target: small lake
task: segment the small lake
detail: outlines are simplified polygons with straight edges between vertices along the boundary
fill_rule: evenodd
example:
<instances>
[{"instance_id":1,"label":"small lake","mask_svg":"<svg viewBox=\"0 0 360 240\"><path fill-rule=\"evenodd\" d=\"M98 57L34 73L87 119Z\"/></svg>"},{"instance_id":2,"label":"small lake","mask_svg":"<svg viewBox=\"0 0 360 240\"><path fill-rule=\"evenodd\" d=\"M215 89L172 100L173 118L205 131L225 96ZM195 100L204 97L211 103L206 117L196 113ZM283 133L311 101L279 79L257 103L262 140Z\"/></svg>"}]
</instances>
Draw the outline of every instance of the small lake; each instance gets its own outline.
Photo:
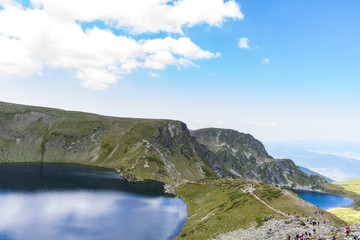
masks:
<instances>
[{"instance_id":1,"label":"small lake","mask_svg":"<svg viewBox=\"0 0 360 240\"><path fill-rule=\"evenodd\" d=\"M330 194L313 192L309 191L300 190L296 190L292 189L291 191L295 192L298 196L307 201L325 210L332 209L330 208L342 207L351 205L354 201L351 199L346 197L342 197Z\"/></svg>"},{"instance_id":2,"label":"small lake","mask_svg":"<svg viewBox=\"0 0 360 240\"><path fill-rule=\"evenodd\" d=\"M176 197L164 194L163 189L163 184L155 181L148 181L136 183L128 183L115 172L108 169L69 164L21 163L0 164L0 240L55 240L59 239L63 240L82 239L86 240L121 239L127 240L136 239L171 239L178 235L187 218L187 208L184 202Z\"/></svg>"}]
</instances>

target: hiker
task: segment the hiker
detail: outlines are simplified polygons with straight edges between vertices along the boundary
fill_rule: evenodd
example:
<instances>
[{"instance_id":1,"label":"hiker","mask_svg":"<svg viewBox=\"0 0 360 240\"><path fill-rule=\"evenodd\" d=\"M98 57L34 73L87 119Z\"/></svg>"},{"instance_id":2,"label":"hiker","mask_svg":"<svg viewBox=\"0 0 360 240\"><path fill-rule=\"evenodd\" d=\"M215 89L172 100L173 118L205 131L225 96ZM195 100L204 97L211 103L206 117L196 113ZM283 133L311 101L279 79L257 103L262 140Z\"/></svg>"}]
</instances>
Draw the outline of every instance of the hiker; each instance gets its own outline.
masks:
<instances>
[{"instance_id":1,"label":"hiker","mask_svg":"<svg viewBox=\"0 0 360 240\"><path fill-rule=\"evenodd\" d=\"M350 227L348 226L346 226L346 236L348 236L350 232Z\"/></svg>"}]
</instances>

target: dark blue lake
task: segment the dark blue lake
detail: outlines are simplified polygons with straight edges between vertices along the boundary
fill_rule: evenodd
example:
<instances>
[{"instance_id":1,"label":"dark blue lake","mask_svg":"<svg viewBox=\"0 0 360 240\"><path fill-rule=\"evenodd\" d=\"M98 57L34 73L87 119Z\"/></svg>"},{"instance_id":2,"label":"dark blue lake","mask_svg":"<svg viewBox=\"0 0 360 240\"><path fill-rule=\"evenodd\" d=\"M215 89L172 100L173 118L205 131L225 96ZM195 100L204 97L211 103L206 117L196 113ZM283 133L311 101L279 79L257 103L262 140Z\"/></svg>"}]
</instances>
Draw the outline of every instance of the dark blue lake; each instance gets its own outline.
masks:
<instances>
[{"instance_id":1,"label":"dark blue lake","mask_svg":"<svg viewBox=\"0 0 360 240\"><path fill-rule=\"evenodd\" d=\"M187 208L184 202L176 197L164 194L162 183L153 181L130 183L121 178L118 174L108 169L66 164L0 164L0 240L38 240L59 239L63 240L82 239L86 240L109 239L171 239L178 235L187 217Z\"/></svg>"},{"instance_id":2,"label":"dark blue lake","mask_svg":"<svg viewBox=\"0 0 360 240\"><path fill-rule=\"evenodd\" d=\"M354 201L350 198L342 197L330 194L313 192L309 191L299 190L291 190L294 192L300 197L306 201L307 201L325 210L327 210L331 208L342 207L351 205Z\"/></svg>"}]
</instances>

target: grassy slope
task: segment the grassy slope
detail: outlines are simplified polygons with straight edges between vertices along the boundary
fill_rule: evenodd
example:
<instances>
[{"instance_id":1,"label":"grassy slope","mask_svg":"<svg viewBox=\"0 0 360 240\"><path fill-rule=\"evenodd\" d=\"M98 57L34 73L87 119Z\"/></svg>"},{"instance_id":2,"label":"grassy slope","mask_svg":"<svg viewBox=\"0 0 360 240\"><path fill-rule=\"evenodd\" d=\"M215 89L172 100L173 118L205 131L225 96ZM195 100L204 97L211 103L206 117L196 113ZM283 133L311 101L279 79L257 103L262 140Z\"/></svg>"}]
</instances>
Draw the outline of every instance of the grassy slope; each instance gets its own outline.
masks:
<instances>
[{"instance_id":1,"label":"grassy slope","mask_svg":"<svg viewBox=\"0 0 360 240\"><path fill-rule=\"evenodd\" d=\"M206 180L183 184L176 188L176 194L182 198L186 203L188 207L188 219L177 239L208 239L220 234L232 231L241 228L246 228L253 224L260 225L272 215L276 218L288 218L275 212L267 207L250 194L243 193L238 187L245 189L255 188L255 194L263 199L269 204L283 212L295 212L301 216L304 215L321 221L326 220L327 223L336 226L343 226L344 223L333 215L325 212L322 216L315 214L317 207L304 201L296 195L286 190L278 188L271 187L263 183L253 180L225 179L217 179L215 180ZM288 217L292 218L292 214Z\"/></svg>"},{"instance_id":2,"label":"grassy slope","mask_svg":"<svg viewBox=\"0 0 360 240\"><path fill-rule=\"evenodd\" d=\"M208 185L192 183L187 183L176 188L176 194L184 200L188 207L188 219L177 239L208 239L220 234L241 228L248 227L255 222L259 224L269 218L270 214L280 218L279 215L262 204L252 196L244 193L239 189L232 187L223 187L210 184Z\"/></svg>"},{"instance_id":3,"label":"grassy slope","mask_svg":"<svg viewBox=\"0 0 360 240\"><path fill-rule=\"evenodd\" d=\"M329 210L331 213L342 219L350 224L360 224L360 179L349 179L351 180L344 181L334 182L335 185L343 187L345 190L350 191L356 193L351 197L355 200L355 204L349 207L334 208Z\"/></svg>"},{"instance_id":4,"label":"grassy slope","mask_svg":"<svg viewBox=\"0 0 360 240\"><path fill-rule=\"evenodd\" d=\"M196 179L204 177L200 174L199 167L209 176L215 175L205 164L197 152L192 151L194 143L190 137L185 125L179 121L165 120L138 119L109 117L86 113L65 111L61 110L4 103L0 102L0 162L36 162L40 161L49 162L66 162L108 167L121 171L124 176L129 179L179 177L189 179Z\"/></svg>"}]
</instances>

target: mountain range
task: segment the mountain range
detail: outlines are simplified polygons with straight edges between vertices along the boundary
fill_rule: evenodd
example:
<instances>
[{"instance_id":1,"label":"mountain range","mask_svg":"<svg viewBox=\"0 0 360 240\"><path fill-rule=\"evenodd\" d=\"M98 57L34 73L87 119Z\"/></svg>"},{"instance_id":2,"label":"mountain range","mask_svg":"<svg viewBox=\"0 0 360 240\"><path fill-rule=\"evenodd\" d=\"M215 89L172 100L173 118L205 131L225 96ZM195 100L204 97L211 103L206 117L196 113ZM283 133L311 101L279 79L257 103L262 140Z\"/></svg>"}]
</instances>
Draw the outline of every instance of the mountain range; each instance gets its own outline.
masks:
<instances>
[{"instance_id":1,"label":"mountain range","mask_svg":"<svg viewBox=\"0 0 360 240\"><path fill-rule=\"evenodd\" d=\"M192 180L223 177L256 179L274 186L283 186L304 189L322 189L326 181L322 177L304 174L290 159L276 159L270 156L261 142L249 134L245 134L231 129L220 129L212 128L190 131L183 122L172 120L141 119L110 117L87 113L21 105L0 102L0 162L66 162L101 166L113 168L126 178L134 180L176 178Z\"/></svg>"}]
</instances>

